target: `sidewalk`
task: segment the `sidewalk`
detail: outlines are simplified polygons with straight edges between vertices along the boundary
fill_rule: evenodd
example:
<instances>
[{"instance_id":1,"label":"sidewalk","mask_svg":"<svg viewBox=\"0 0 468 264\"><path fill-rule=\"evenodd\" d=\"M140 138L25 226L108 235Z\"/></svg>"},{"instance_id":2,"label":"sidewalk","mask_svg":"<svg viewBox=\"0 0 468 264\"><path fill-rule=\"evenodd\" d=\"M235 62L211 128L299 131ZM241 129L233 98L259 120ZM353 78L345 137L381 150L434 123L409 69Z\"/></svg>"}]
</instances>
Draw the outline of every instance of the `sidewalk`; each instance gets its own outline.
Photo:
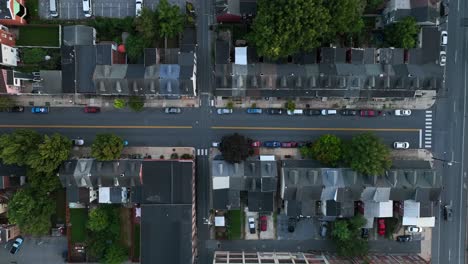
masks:
<instances>
[{"instance_id":1,"label":"sidewalk","mask_svg":"<svg viewBox=\"0 0 468 264\"><path fill-rule=\"evenodd\" d=\"M426 91L420 98L407 98L400 100L377 100L341 99L299 99L295 100L296 108L299 109L311 108L324 109L339 109L343 108L354 109L396 109L400 108L407 109L428 109L435 103L436 93L435 91ZM220 97L216 97L215 102L215 106L219 108L226 107L229 102L233 102L235 108L251 108L255 103L255 107L262 108L285 108L285 105L288 100L278 100L271 98L258 100L247 97L242 100L237 100L223 99Z\"/></svg>"},{"instance_id":2,"label":"sidewalk","mask_svg":"<svg viewBox=\"0 0 468 264\"><path fill-rule=\"evenodd\" d=\"M14 99L18 105L25 106L40 106L63 107L76 107L91 106L106 107L112 108L114 100L118 98L129 100L130 96L108 96L73 94L45 95L38 95L23 94L21 95L11 95L10 97ZM170 99L158 98L147 96L145 100L145 107L149 108L178 107L199 107L199 100L197 97L193 98L183 98L171 100Z\"/></svg>"},{"instance_id":3,"label":"sidewalk","mask_svg":"<svg viewBox=\"0 0 468 264\"><path fill-rule=\"evenodd\" d=\"M191 147L124 147L120 158L128 158L129 155L139 154L143 157L147 156L145 157L151 156L151 159L170 159L172 153L177 153L179 158L184 154L189 154L195 157L195 149ZM74 147L69 155L73 158L82 158L91 157L91 147Z\"/></svg>"}]
</instances>

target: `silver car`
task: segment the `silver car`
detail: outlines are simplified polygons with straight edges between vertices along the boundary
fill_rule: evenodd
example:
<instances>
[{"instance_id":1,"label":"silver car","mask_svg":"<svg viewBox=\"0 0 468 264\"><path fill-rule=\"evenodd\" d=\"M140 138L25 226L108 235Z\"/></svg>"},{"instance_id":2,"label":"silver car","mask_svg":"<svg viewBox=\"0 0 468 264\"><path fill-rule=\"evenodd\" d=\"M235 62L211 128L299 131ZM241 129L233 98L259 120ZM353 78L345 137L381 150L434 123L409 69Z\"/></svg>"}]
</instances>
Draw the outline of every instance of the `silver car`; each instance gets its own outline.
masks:
<instances>
[{"instance_id":1,"label":"silver car","mask_svg":"<svg viewBox=\"0 0 468 264\"><path fill-rule=\"evenodd\" d=\"M409 142L394 142L394 146L393 144L394 149L408 149L409 147Z\"/></svg>"}]
</instances>

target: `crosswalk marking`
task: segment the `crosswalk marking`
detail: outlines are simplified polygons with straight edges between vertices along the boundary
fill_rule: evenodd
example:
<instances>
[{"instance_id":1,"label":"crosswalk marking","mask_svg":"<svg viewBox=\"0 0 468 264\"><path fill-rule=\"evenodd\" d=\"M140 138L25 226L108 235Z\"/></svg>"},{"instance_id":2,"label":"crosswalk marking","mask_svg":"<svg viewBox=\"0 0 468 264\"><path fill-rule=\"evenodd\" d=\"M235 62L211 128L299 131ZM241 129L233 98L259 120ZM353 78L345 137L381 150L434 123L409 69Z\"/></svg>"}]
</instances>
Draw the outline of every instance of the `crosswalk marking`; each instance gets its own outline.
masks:
<instances>
[{"instance_id":1,"label":"crosswalk marking","mask_svg":"<svg viewBox=\"0 0 468 264\"><path fill-rule=\"evenodd\" d=\"M197 156L208 156L209 151L207 150L209 149L197 149Z\"/></svg>"},{"instance_id":2,"label":"crosswalk marking","mask_svg":"<svg viewBox=\"0 0 468 264\"><path fill-rule=\"evenodd\" d=\"M424 143L425 148L431 148L432 146L432 110L426 110L425 113L425 128L424 132L425 140L425 145Z\"/></svg>"}]
</instances>

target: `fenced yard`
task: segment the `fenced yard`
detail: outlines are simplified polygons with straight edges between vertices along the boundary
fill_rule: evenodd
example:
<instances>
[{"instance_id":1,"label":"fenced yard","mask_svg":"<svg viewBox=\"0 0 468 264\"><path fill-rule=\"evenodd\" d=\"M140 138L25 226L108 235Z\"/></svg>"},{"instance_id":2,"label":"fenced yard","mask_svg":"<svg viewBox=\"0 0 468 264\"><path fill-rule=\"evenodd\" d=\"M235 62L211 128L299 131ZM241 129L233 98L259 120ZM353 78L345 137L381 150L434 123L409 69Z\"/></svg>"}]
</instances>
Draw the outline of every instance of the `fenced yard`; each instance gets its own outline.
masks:
<instances>
[{"instance_id":1,"label":"fenced yard","mask_svg":"<svg viewBox=\"0 0 468 264\"><path fill-rule=\"evenodd\" d=\"M70 209L71 234L71 242L74 243L80 243L85 241L86 239L86 227L88 218L88 214L87 209L83 209L81 208L79 209Z\"/></svg>"},{"instance_id":2,"label":"fenced yard","mask_svg":"<svg viewBox=\"0 0 468 264\"><path fill-rule=\"evenodd\" d=\"M19 30L16 43L17 46L26 46L49 47L60 47L60 25L28 25L19 27Z\"/></svg>"}]
</instances>

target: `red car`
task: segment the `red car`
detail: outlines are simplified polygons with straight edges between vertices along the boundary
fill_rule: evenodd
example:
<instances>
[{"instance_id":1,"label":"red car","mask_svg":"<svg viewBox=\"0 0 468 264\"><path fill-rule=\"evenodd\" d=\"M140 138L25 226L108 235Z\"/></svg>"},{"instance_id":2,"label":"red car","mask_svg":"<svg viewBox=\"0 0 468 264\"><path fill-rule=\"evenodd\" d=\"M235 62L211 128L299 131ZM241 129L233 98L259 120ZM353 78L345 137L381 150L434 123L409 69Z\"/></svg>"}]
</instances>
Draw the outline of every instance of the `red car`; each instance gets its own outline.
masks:
<instances>
[{"instance_id":1,"label":"red car","mask_svg":"<svg viewBox=\"0 0 468 264\"><path fill-rule=\"evenodd\" d=\"M380 236L384 236L385 234L386 228L385 224L385 220L383 219L379 219L378 222L378 233Z\"/></svg>"},{"instance_id":2,"label":"red car","mask_svg":"<svg viewBox=\"0 0 468 264\"><path fill-rule=\"evenodd\" d=\"M267 231L267 216L263 215L264 216L260 216L259 220L260 224L260 231Z\"/></svg>"},{"instance_id":3,"label":"red car","mask_svg":"<svg viewBox=\"0 0 468 264\"><path fill-rule=\"evenodd\" d=\"M281 145L282 148L296 148L298 145L298 143L296 142L282 142Z\"/></svg>"},{"instance_id":4,"label":"red car","mask_svg":"<svg viewBox=\"0 0 468 264\"><path fill-rule=\"evenodd\" d=\"M381 114L381 111L369 110L361 110L360 112L360 116L363 117L375 117Z\"/></svg>"},{"instance_id":5,"label":"red car","mask_svg":"<svg viewBox=\"0 0 468 264\"><path fill-rule=\"evenodd\" d=\"M100 107L95 107L87 106L84 108L84 112L87 113L99 113L100 111Z\"/></svg>"},{"instance_id":6,"label":"red car","mask_svg":"<svg viewBox=\"0 0 468 264\"><path fill-rule=\"evenodd\" d=\"M261 142L259 141L255 141L251 143L251 147L255 147L256 148L261 146Z\"/></svg>"}]
</instances>

